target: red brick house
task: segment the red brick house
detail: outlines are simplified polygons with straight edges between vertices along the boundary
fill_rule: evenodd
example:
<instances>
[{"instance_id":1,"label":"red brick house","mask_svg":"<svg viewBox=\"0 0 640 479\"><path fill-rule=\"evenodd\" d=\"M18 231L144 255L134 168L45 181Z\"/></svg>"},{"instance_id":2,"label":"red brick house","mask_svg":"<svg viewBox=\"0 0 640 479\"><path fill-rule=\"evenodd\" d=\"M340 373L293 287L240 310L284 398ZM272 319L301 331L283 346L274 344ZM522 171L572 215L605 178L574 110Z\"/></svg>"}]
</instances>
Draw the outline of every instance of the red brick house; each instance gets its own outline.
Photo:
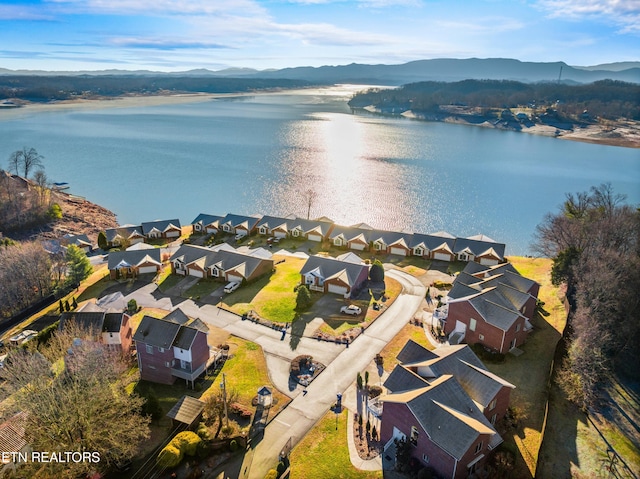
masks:
<instances>
[{"instance_id":1,"label":"red brick house","mask_svg":"<svg viewBox=\"0 0 640 479\"><path fill-rule=\"evenodd\" d=\"M410 340L398 356L399 363L383 384L389 392L381 398L383 405L380 436L386 450L395 446L395 441L404 440L410 444L411 454L423 466L432 468L442 477L456 479L465 478L483 467L489 455L503 441L493 425L503 417L508 407L510 392L515 386L489 372L468 346L446 346L430 351Z\"/></svg>"},{"instance_id":2,"label":"red brick house","mask_svg":"<svg viewBox=\"0 0 640 479\"><path fill-rule=\"evenodd\" d=\"M132 328L130 322L130 318L125 312L106 312L95 305L92 307L85 307L82 311L70 312L65 312L60 316L59 329L62 330L68 325L74 324L76 326L93 333L93 340L97 341L105 345L110 349L119 351L127 356L131 353L132 337Z\"/></svg>"},{"instance_id":3,"label":"red brick house","mask_svg":"<svg viewBox=\"0 0 640 479\"><path fill-rule=\"evenodd\" d=\"M515 347L523 344L532 328L530 321L535 313L539 288L539 283L524 277L509 263L492 266L484 266L470 261L463 271L456 278L442 308L438 312L437 316L440 320L443 331L449 336L449 342L453 344L464 342L469 344L480 343L503 354Z\"/></svg>"},{"instance_id":4,"label":"red brick house","mask_svg":"<svg viewBox=\"0 0 640 479\"><path fill-rule=\"evenodd\" d=\"M359 257L351 253L347 253L336 258L323 256L312 256L307 259L301 270L301 283L307 285L310 290L343 295L345 298L352 297L359 292L366 283L369 273L369 265L362 263Z\"/></svg>"},{"instance_id":5,"label":"red brick house","mask_svg":"<svg viewBox=\"0 0 640 479\"><path fill-rule=\"evenodd\" d=\"M175 314L172 313L163 319L144 316L133 338L135 342L141 379L164 384L173 384L177 378L184 379L193 386L194 382L208 367L211 359L210 349L207 342L208 328L202 321L198 320L191 321L183 315L179 315L187 320L182 324L178 321Z\"/></svg>"}]
</instances>

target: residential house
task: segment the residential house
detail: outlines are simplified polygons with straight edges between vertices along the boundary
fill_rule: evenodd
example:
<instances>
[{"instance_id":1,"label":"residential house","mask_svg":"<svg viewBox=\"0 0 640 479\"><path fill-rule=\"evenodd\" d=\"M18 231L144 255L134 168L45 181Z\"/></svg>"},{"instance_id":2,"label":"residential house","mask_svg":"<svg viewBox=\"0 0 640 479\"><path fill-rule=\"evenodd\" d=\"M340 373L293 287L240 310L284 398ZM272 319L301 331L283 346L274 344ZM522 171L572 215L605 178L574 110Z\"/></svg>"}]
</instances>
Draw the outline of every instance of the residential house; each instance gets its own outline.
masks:
<instances>
[{"instance_id":1,"label":"residential house","mask_svg":"<svg viewBox=\"0 0 640 479\"><path fill-rule=\"evenodd\" d=\"M327 218L322 218L314 220L310 220L299 218L295 218L288 224L290 237L297 238L306 239L310 241L319 242L325 241L334 227L334 223Z\"/></svg>"},{"instance_id":2,"label":"residential house","mask_svg":"<svg viewBox=\"0 0 640 479\"><path fill-rule=\"evenodd\" d=\"M216 278L222 281L252 281L263 275L271 272L274 267L274 263L269 253L262 249L253 250L249 253L239 252L229 245L224 243L211 248L202 247L193 245L182 245L170 259L173 274L188 275L204 278Z\"/></svg>"},{"instance_id":3,"label":"residential house","mask_svg":"<svg viewBox=\"0 0 640 479\"><path fill-rule=\"evenodd\" d=\"M461 261L474 261L484 265L495 265L504 261L505 244L499 243L492 239L484 235L477 235L466 238L456 238L453 251L457 259Z\"/></svg>"},{"instance_id":4,"label":"residential house","mask_svg":"<svg viewBox=\"0 0 640 479\"><path fill-rule=\"evenodd\" d=\"M150 222L144 222L141 224L142 232L147 239L154 239L165 238L163 239L179 238L182 233L181 225L179 219L173 219L169 220L158 220Z\"/></svg>"},{"instance_id":5,"label":"residential house","mask_svg":"<svg viewBox=\"0 0 640 479\"><path fill-rule=\"evenodd\" d=\"M413 240L413 234L409 233L379 230L371 231L370 238L370 242L373 249L375 251L387 254L402 256L410 256L412 253L411 245Z\"/></svg>"},{"instance_id":6,"label":"residential house","mask_svg":"<svg viewBox=\"0 0 640 479\"><path fill-rule=\"evenodd\" d=\"M105 230L105 236L109 247L116 247L124 245L131 245L145 241L145 236L141 226L131 225L125 225L123 226L119 226L115 228L109 228Z\"/></svg>"},{"instance_id":7,"label":"residential house","mask_svg":"<svg viewBox=\"0 0 640 479\"><path fill-rule=\"evenodd\" d=\"M25 436L25 428L27 424L27 416L25 412L19 412L0 424L0 451L3 451L2 458L0 462L0 478L7 477L14 477L19 466L30 461L32 448L27 442Z\"/></svg>"},{"instance_id":8,"label":"residential house","mask_svg":"<svg viewBox=\"0 0 640 479\"><path fill-rule=\"evenodd\" d=\"M307 259L301 270L301 283L307 285L310 290L343 295L346 298L353 297L359 293L366 283L369 273L369 265L357 261L354 259L361 259L351 253L335 258L326 256L312 256Z\"/></svg>"},{"instance_id":9,"label":"residential house","mask_svg":"<svg viewBox=\"0 0 640 479\"><path fill-rule=\"evenodd\" d=\"M342 247L358 251L369 249L370 237L374 229L365 223L360 223L360 224L349 226L334 225L330 233L328 238L333 246Z\"/></svg>"},{"instance_id":10,"label":"residential house","mask_svg":"<svg viewBox=\"0 0 640 479\"><path fill-rule=\"evenodd\" d=\"M160 248L140 249L136 249L131 250L110 252L108 255L108 267L111 279L128 278L137 276L141 274L158 274L162 269L161 252Z\"/></svg>"},{"instance_id":11,"label":"residential house","mask_svg":"<svg viewBox=\"0 0 640 479\"><path fill-rule=\"evenodd\" d=\"M277 238L286 238L289 234L291 221L296 218L294 217L283 218L271 216L263 216L257 224L256 227L258 234L262 236L269 236Z\"/></svg>"},{"instance_id":12,"label":"residential house","mask_svg":"<svg viewBox=\"0 0 640 479\"><path fill-rule=\"evenodd\" d=\"M65 246L74 245L82 250L87 254L91 252L93 247L90 240L86 234L72 235L74 234L65 234L60 241L61 245Z\"/></svg>"},{"instance_id":13,"label":"residential house","mask_svg":"<svg viewBox=\"0 0 640 479\"><path fill-rule=\"evenodd\" d=\"M532 328L530 321L535 313L539 288L539 284L532 280L524 277L509 263L492 266L483 266L477 263L470 262L454 281L451 289L444 300L445 305L439 309L437 316L440 320L443 331L448 335L450 343L456 344L463 341L467 343L480 343L501 353L523 344Z\"/></svg>"},{"instance_id":14,"label":"residential house","mask_svg":"<svg viewBox=\"0 0 640 479\"><path fill-rule=\"evenodd\" d=\"M236 235L247 236L256 231L256 227L261 217L259 216L246 216L231 214L227 214L219 223L223 232Z\"/></svg>"},{"instance_id":15,"label":"residential house","mask_svg":"<svg viewBox=\"0 0 640 479\"><path fill-rule=\"evenodd\" d=\"M503 441L494 426L504 415L508 407L510 392L515 386L489 372L468 346L447 346L430 351L410 340L398 356L399 363L383 384L389 392L380 398L383 405L380 436L386 450L394 445L394 441L405 440L410 444L411 456L424 466L433 468L439 476L454 479L466 478L483 467L490 454Z\"/></svg>"},{"instance_id":16,"label":"residential house","mask_svg":"<svg viewBox=\"0 0 640 479\"><path fill-rule=\"evenodd\" d=\"M413 233L410 245L412 255L422 257L426 259L430 259L444 261L451 261L455 260L454 249L456 238L452 235L444 231L428 234L423 234Z\"/></svg>"},{"instance_id":17,"label":"residential house","mask_svg":"<svg viewBox=\"0 0 640 479\"><path fill-rule=\"evenodd\" d=\"M109 349L121 352L125 355L129 355L131 350L132 338L132 329L129 315L123 312L107 312L95 304L91 304L80 311L62 313L60 317L60 321L58 329L62 330L69 325L74 325L82 329L93 333L93 340L100 342L108 347Z\"/></svg>"},{"instance_id":18,"label":"residential house","mask_svg":"<svg viewBox=\"0 0 640 479\"><path fill-rule=\"evenodd\" d=\"M200 213L191 223L192 229L194 233L217 234L220 229L220 222L224 217Z\"/></svg>"},{"instance_id":19,"label":"residential house","mask_svg":"<svg viewBox=\"0 0 640 479\"><path fill-rule=\"evenodd\" d=\"M204 373L214 355L211 354L207 341L208 327L200 320L187 321L181 324L175 317L182 318L184 314L165 317L161 319L144 316L133 338L136 344L139 371L142 379L165 384L173 384L177 378L184 379L193 386L195 380Z\"/></svg>"}]
</instances>

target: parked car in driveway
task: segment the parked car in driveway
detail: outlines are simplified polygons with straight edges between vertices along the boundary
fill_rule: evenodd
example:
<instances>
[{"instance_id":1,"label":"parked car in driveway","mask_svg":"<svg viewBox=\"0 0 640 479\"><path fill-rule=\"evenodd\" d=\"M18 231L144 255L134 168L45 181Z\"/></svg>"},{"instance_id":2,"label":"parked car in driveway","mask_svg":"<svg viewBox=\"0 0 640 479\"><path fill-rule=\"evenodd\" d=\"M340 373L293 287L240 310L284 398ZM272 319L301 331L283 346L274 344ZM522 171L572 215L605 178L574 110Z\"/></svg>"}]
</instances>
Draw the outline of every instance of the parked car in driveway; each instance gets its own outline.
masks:
<instances>
[{"instance_id":1,"label":"parked car in driveway","mask_svg":"<svg viewBox=\"0 0 640 479\"><path fill-rule=\"evenodd\" d=\"M350 306L343 306L340 310L341 313L349 315L357 315L361 314L361 310L362 309L357 306L353 305L348 305Z\"/></svg>"},{"instance_id":2,"label":"parked car in driveway","mask_svg":"<svg viewBox=\"0 0 640 479\"><path fill-rule=\"evenodd\" d=\"M239 282L230 282L225 286L224 291L226 293L231 293L237 289L239 288L240 284Z\"/></svg>"}]
</instances>

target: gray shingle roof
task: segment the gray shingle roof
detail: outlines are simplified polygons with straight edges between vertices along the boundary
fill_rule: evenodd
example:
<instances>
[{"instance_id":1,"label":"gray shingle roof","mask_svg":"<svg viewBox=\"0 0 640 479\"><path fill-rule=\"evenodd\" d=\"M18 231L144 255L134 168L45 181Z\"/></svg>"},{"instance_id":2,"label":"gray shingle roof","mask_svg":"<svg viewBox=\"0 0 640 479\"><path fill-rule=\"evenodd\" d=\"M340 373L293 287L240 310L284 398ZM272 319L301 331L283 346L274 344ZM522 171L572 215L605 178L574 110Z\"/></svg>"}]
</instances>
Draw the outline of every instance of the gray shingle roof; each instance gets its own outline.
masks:
<instances>
[{"instance_id":1,"label":"gray shingle roof","mask_svg":"<svg viewBox=\"0 0 640 479\"><path fill-rule=\"evenodd\" d=\"M110 228L105 230L105 236L108 242L112 242L118 235L126 239L134 235L140 236L144 236L141 226L132 225L130 226L121 226L114 228Z\"/></svg>"},{"instance_id":2,"label":"gray shingle roof","mask_svg":"<svg viewBox=\"0 0 640 479\"><path fill-rule=\"evenodd\" d=\"M81 328L89 330L90 329L98 333L102 332L105 315L105 311L100 312L66 312L61 314L60 318L59 329L61 330L68 324L74 324Z\"/></svg>"},{"instance_id":3,"label":"gray shingle roof","mask_svg":"<svg viewBox=\"0 0 640 479\"><path fill-rule=\"evenodd\" d=\"M260 217L247 216L231 214L227 214L220 222L220 225L226 224L228 223L235 228L236 227L246 222L247 229L250 231L255 227L260 220Z\"/></svg>"},{"instance_id":4,"label":"gray shingle roof","mask_svg":"<svg viewBox=\"0 0 640 479\"><path fill-rule=\"evenodd\" d=\"M401 365L394 368L385 381L383 385L386 389L393 393L400 392L422 388L431 385L428 381L410 370Z\"/></svg>"},{"instance_id":5,"label":"gray shingle roof","mask_svg":"<svg viewBox=\"0 0 640 479\"><path fill-rule=\"evenodd\" d=\"M309 220L300 218L296 218L290 222L290 231L298 227L303 233L307 233L312 231L316 231L324 237L326 237L331 229L334 225L330 222L319 220Z\"/></svg>"},{"instance_id":6,"label":"gray shingle roof","mask_svg":"<svg viewBox=\"0 0 640 479\"><path fill-rule=\"evenodd\" d=\"M173 346L182 349L186 350L190 349L197 334L199 330L186 326L182 326L179 330L177 335L173 343Z\"/></svg>"},{"instance_id":7,"label":"gray shingle roof","mask_svg":"<svg viewBox=\"0 0 640 479\"><path fill-rule=\"evenodd\" d=\"M218 216L206 214L204 213L200 213L190 224L194 225L200 223L204 226L206 226L214 223L223 219L223 217L222 216Z\"/></svg>"},{"instance_id":8,"label":"gray shingle roof","mask_svg":"<svg viewBox=\"0 0 640 479\"><path fill-rule=\"evenodd\" d=\"M341 261L335 258L320 256L310 256L303 266L300 273L304 275L314 270L318 269L322 278L326 279L331 277L344 271L347 277L349 286L354 286L358 277L365 268L368 272L369 266L365 264L356 264L349 262Z\"/></svg>"},{"instance_id":9,"label":"gray shingle roof","mask_svg":"<svg viewBox=\"0 0 640 479\"><path fill-rule=\"evenodd\" d=\"M265 261L273 261L270 259L265 259L258 256L243 253L236 251L228 251L225 249L213 250L208 248L192 245L182 245L169 260L173 261L178 259L187 265L197 261L199 261L201 267L209 268L215 265L226 271L237 268L244 264L244 277L249 278L260 265Z\"/></svg>"},{"instance_id":10,"label":"gray shingle roof","mask_svg":"<svg viewBox=\"0 0 640 479\"><path fill-rule=\"evenodd\" d=\"M105 316L102 331L105 332L112 332L112 333L120 331L123 319L123 313L106 313Z\"/></svg>"},{"instance_id":11,"label":"gray shingle roof","mask_svg":"<svg viewBox=\"0 0 640 479\"><path fill-rule=\"evenodd\" d=\"M176 337L181 326L173 322L151 317L145 315L137 329L133 337L134 341L166 349L171 347Z\"/></svg>"},{"instance_id":12,"label":"gray shingle roof","mask_svg":"<svg viewBox=\"0 0 640 479\"><path fill-rule=\"evenodd\" d=\"M152 249L134 250L110 252L108 256L108 269L111 270L121 267L127 267L136 266L142 263L148 255L151 260L161 264L161 252L160 248L154 248Z\"/></svg>"},{"instance_id":13,"label":"gray shingle roof","mask_svg":"<svg viewBox=\"0 0 640 479\"><path fill-rule=\"evenodd\" d=\"M167 414L168 417L185 424L190 425L195 421L202 412L204 408L204 402L190 396L185 395L177 402Z\"/></svg>"},{"instance_id":14,"label":"gray shingle roof","mask_svg":"<svg viewBox=\"0 0 640 479\"><path fill-rule=\"evenodd\" d=\"M462 252L465 248L469 248L474 256L478 256L492 248L496 253L501 261L504 258L505 244L493 242L476 240L467 238L456 238L454 246L454 253Z\"/></svg>"},{"instance_id":15,"label":"gray shingle roof","mask_svg":"<svg viewBox=\"0 0 640 479\"><path fill-rule=\"evenodd\" d=\"M402 363L412 363L414 362L431 360L439 357L431 351L421 345L410 339L398 354L397 357L398 361Z\"/></svg>"},{"instance_id":16,"label":"gray shingle roof","mask_svg":"<svg viewBox=\"0 0 640 479\"><path fill-rule=\"evenodd\" d=\"M154 228L162 232L173 226L179 229L181 228L180 219L171 219L169 220L158 220L150 222L143 222L141 225L142 231L145 236L149 234Z\"/></svg>"}]
</instances>

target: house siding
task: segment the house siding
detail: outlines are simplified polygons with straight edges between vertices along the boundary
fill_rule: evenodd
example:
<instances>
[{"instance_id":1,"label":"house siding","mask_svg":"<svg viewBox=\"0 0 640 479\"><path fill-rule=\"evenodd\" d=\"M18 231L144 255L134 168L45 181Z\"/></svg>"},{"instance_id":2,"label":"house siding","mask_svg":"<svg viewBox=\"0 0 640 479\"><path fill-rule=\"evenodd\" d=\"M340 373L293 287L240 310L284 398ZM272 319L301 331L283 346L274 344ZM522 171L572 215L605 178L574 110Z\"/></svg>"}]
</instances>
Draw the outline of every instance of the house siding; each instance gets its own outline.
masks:
<instances>
[{"instance_id":1,"label":"house siding","mask_svg":"<svg viewBox=\"0 0 640 479\"><path fill-rule=\"evenodd\" d=\"M137 342L136 346L138 357L138 362L140 369L140 375L141 379L164 384L173 384L176 378L172 374L171 367L174 357L171 346L161 353L157 347L153 346L153 355L146 352L146 344L141 342ZM168 368L166 365L167 361L169 364Z\"/></svg>"},{"instance_id":2,"label":"house siding","mask_svg":"<svg viewBox=\"0 0 640 479\"><path fill-rule=\"evenodd\" d=\"M490 410L488 408L491 402L485 408L483 413L486 418L491 422L491 418L495 413L496 417L495 423L496 425L505 417L509 404L510 398L511 388L504 386L500 390L493 399L497 402L494 408Z\"/></svg>"},{"instance_id":3,"label":"house siding","mask_svg":"<svg viewBox=\"0 0 640 479\"><path fill-rule=\"evenodd\" d=\"M457 321L463 322L466 326L464 342L468 344L480 343L486 346L503 353L509 350L510 341L517 336L517 345L523 344L527 334L524 330L524 319L517 320L511 328L506 332L497 327L486 322L472 305L466 301L462 301L449 304L449 312L444 327L444 331L447 335L454 331ZM475 331L471 331L470 327L470 318L476 319L476 326ZM521 324L519 333L515 333L516 325ZM483 335L484 339L480 340L480 335Z\"/></svg>"},{"instance_id":4,"label":"house siding","mask_svg":"<svg viewBox=\"0 0 640 479\"><path fill-rule=\"evenodd\" d=\"M193 369L196 369L209 360L210 355L210 351L207 342L207 337L205 333L200 330L197 334L191 347L192 364Z\"/></svg>"}]
</instances>

